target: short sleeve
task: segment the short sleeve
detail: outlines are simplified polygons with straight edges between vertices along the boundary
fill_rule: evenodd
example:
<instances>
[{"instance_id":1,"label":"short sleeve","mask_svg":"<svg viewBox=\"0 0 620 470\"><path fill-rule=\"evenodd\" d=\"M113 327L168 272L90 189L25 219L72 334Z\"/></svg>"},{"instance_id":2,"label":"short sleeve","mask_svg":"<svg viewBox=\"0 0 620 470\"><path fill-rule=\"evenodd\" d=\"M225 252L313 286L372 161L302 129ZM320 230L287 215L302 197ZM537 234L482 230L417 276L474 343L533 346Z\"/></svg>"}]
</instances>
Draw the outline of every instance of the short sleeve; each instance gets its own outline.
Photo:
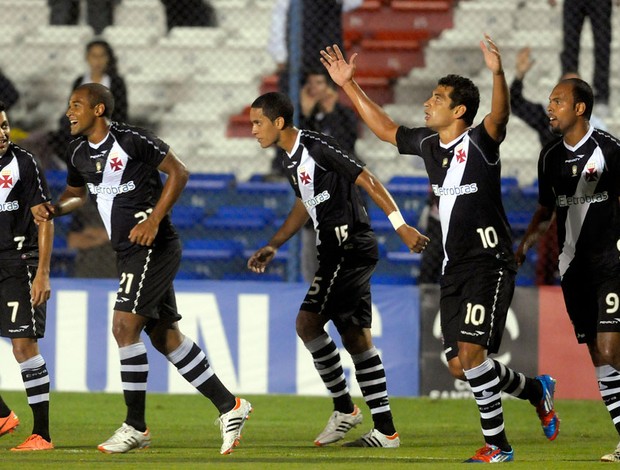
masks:
<instances>
[{"instance_id":1,"label":"short sleeve","mask_svg":"<svg viewBox=\"0 0 620 470\"><path fill-rule=\"evenodd\" d=\"M396 138L396 142L399 153L402 154L422 156L422 151L421 146L423 140L434 132L426 128L408 128L404 126L400 126L397 131Z\"/></svg>"},{"instance_id":2,"label":"short sleeve","mask_svg":"<svg viewBox=\"0 0 620 470\"><path fill-rule=\"evenodd\" d=\"M354 155L345 152L341 149L336 140L328 136L322 134L318 134L321 146L317 145L318 149L312 149L310 152L318 164L324 167L334 171L343 176L350 182L354 182L363 170L365 164Z\"/></svg>"},{"instance_id":3,"label":"short sleeve","mask_svg":"<svg viewBox=\"0 0 620 470\"><path fill-rule=\"evenodd\" d=\"M541 206L549 208L555 208L555 197L551 183L547 171L546 173L547 168L545 164L549 154L543 150L540 155L538 163L538 177L539 197L538 201Z\"/></svg>"}]
</instances>

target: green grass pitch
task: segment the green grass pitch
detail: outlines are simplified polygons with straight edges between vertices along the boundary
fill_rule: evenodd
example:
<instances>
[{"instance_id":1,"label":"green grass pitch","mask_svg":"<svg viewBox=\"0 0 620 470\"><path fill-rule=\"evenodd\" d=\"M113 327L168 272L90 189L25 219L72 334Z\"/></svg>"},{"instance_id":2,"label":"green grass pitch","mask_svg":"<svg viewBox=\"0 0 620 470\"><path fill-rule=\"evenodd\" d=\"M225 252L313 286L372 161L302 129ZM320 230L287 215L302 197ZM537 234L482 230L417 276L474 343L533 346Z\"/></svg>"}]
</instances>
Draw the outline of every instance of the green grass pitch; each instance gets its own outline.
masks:
<instances>
[{"instance_id":1,"label":"green grass pitch","mask_svg":"<svg viewBox=\"0 0 620 470\"><path fill-rule=\"evenodd\" d=\"M246 397L253 403L254 411L245 426L241 444L231 455L219 455L220 440L216 409L200 395L177 395L149 394L147 398L147 419L152 435L152 448L115 455L101 454L95 446L106 439L123 422L125 409L121 395L105 394L51 393L51 432L56 448L53 452L15 453L7 450L24 440L32 430L31 414L23 392L4 392L3 397L22 420L17 432L0 437L0 468L23 469L59 469L82 468L107 469L191 469L210 468L243 469L340 469L462 468L462 460L471 456L482 443L477 410L473 400L432 400L425 398L392 398L391 402L396 425L401 437L401 447L397 449L366 449L346 448L336 445L320 448L313 446L313 439L323 428L331 412L330 398L271 395ZM515 467L549 469L589 468L611 464L597 463L600 456L613 450L617 443L617 435L602 401L559 401L556 406L562 420L561 431L556 441L548 442L544 437L533 407L527 403L512 399L503 401L508 436L515 450ZM365 415L363 424L350 432L348 438L357 438L372 427L370 415L361 397L355 399Z\"/></svg>"}]
</instances>

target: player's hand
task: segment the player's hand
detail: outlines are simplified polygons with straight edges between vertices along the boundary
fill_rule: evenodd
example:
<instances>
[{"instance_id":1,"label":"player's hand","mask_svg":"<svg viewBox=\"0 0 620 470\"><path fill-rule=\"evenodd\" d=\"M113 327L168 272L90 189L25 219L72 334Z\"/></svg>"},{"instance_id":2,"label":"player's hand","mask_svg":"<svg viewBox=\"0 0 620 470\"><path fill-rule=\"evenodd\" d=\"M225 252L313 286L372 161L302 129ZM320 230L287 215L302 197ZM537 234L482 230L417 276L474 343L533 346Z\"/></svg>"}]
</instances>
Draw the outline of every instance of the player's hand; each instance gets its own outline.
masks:
<instances>
[{"instance_id":1,"label":"player's hand","mask_svg":"<svg viewBox=\"0 0 620 470\"><path fill-rule=\"evenodd\" d=\"M252 271L256 273L264 273L266 266L271 262L275 255L277 251L273 246L266 245L255 252L249 259L247 263L247 267Z\"/></svg>"},{"instance_id":2,"label":"player's hand","mask_svg":"<svg viewBox=\"0 0 620 470\"><path fill-rule=\"evenodd\" d=\"M485 41L480 41L480 47L483 53L485 61L487 68L495 74L503 73L503 69L501 59L501 55L498 47L490 37L489 35L485 34Z\"/></svg>"},{"instance_id":3,"label":"player's hand","mask_svg":"<svg viewBox=\"0 0 620 470\"><path fill-rule=\"evenodd\" d=\"M34 217L34 220L37 225L41 223L46 222L52 219L57 216L58 212L58 208L50 202L45 202L40 204L33 208L32 212Z\"/></svg>"},{"instance_id":4,"label":"player's hand","mask_svg":"<svg viewBox=\"0 0 620 470\"><path fill-rule=\"evenodd\" d=\"M411 252L420 253L424 251L430 240L429 238L422 234L415 228L406 224L398 228L397 233L406 245L410 250Z\"/></svg>"},{"instance_id":5,"label":"player's hand","mask_svg":"<svg viewBox=\"0 0 620 470\"><path fill-rule=\"evenodd\" d=\"M37 272L32 284L31 293L31 302L33 307L36 307L45 303L50 298L51 294L51 288L50 284L49 275L44 275Z\"/></svg>"},{"instance_id":6,"label":"player's hand","mask_svg":"<svg viewBox=\"0 0 620 470\"><path fill-rule=\"evenodd\" d=\"M151 246L153 243L158 232L159 225L149 218L146 218L145 220L139 223L131 230L128 239L133 243L143 246Z\"/></svg>"},{"instance_id":7,"label":"player's hand","mask_svg":"<svg viewBox=\"0 0 620 470\"><path fill-rule=\"evenodd\" d=\"M531 58L531 51L530 47L524 47L517 52L516 63L516 76L521 79L523 79L528 71L530 70L533 65L535 61Z\"/></svg>"},{"instance_id":8,"label":"player's hand","mask_svg":"<svg viewBox=\"0 0 620 470\"><path fill-rule=\"evenodd\" d=\"M322 57L320 59L322 63L327 70L330 76L335 83L342 87L347 82L352 80L355 73L357 53L355 53L350 57L349 62L346 61L343 54L338 46L334 44L333 46L328 46L323 50L320 51Z\"/></svg>"},{"instance_id":9,"label":"player's hand","mask_svg":"<svg viewBox=\"0 0 620 470\"><path fill-rule=\"evenodd\" d=\"M522 240L515 252L515 260L519 268L523 263L525 259L525 255L527 251L528 247L526 247L525 242L523 241Z\"/></svg>"}]
</instances>

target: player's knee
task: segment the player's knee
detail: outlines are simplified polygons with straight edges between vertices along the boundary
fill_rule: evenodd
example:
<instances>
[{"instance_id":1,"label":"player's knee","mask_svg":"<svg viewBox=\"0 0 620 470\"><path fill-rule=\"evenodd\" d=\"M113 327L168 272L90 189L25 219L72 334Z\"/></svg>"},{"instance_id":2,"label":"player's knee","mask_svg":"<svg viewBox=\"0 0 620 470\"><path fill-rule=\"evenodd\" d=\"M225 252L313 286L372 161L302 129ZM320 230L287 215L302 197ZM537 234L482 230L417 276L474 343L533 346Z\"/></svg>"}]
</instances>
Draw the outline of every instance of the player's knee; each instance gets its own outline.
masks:
<instances>
[{"instance_id":1,"label":"player's knee","mask_svg":"<svg viewBox=\"0 0 620 470\"><path fill-rule=\"evenodd\" d=\"M119 347L127 346L128 345L133 344L139 340L139 332L137 333L129 325L122 321L114 321L112 327L112 333Z\"/></svg>"},{"instance_id":2,"label":"player's knee","mask_svg":"<svg viewBox=\"0 0 620 470\"><path fill-rule=\"evenodd\" d=\"M601 362L604 363L609 364L617 370L620 370L620 345L613 342L599 342L598 347L598 351Z\"/></svg>"},{"instance_id":3,"label":"player's knee","mask_svg":"<svg viewBox=\"0 0 620 470\"><path fill-rule=\"evenodd\" d=\"M466 380L460 360L456 357L454 358L448 362L448 369L450 373L454 378L462 380Z\"/></svg>"},{"instance_id":4,"label":"player's knee","mask_svg":"<svg viewBox=\"0 0 620 470\"><path fill-rule=\"evenodd\" d=\"M296 331L299 338L305 343L314 339L324 333L324 323L320 319L318 315L307 312L300 311L296 319Z\"/></svg>"},{"instance_id":5,"label":"player's knee","mask_svg":"<svg viewBox=\"0 0 620 470\"><path fill-rule=\"evenodd\" d=\"M343 331L341 337L344 348L351 354L359 354L370 350L373 346L370 329L353 326Z\"/></svg>"},{"instance_id":6,"label":"player's knee","mask_svg":"<svg viewBox=\"0 0 620 470\"><path fill-rule=\"evenodd\" d=\"M38 349L38 345L36 341L32 340L33 341L14 341L12 345L13 354L17 362L21 363L35 356L39 353Z\"/></svg>"}]
</instances>

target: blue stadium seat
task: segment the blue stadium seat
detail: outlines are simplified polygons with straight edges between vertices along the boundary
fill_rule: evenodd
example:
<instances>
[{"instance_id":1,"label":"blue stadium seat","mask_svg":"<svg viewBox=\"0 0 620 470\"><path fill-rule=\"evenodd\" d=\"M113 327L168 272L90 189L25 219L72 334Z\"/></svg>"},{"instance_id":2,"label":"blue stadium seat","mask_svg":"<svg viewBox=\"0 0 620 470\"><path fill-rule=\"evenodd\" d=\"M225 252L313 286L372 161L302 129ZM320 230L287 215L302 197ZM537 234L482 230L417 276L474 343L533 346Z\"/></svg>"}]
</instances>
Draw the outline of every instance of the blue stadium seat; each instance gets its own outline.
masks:
<instances>
[{"instance_id":1,"label":"blue stadium seat","mask_svg":"<svg viewBox=\"0 0 620 470\"><path fill-rule=\"evenodd\" d=\"M53 248L50 266L50 277L72 277L76 253L74 249L65 248Z\"/></svg>"},{"instance_id":2,"label":"blue stadium seat","mask_svg":"<svg viewBox=\"0 0 620 470\"><path fill-rule=\"evenodd\" d=\"M241 217L217 216L206 217L203 221L203 230L208 238L222 240L235 240L242 243L245 248L253 245L254 240L267 238L272 234L273 230L269 224L263 219L259 217L252 217L247 215Z\"/></svg>"},{"instance_id":3,"label":"blue stadium seat","mask_svg":"<svg viewBox=\"0 0 620 470\"><path fill-rule=\"evenodd\" d=\"M407 176L397 175L392 177L388 180L388 184L392 185L424 185L428 188L429 184L429 180L427 176Z\"/></svg>"},{"instance_id":4,"label":"blue stadium seat","mask_svg":"<svg viewBox=\"0 0 620 470\"><path fill-rule=\"evenodd\" d=\"M501 190L502 194L513 191L518 190L519 186L519 183L517 178L513 176L504 176L506 177L501 177Z\"/></svg>"},{"instance_id":5,"label":"blue stadium seat","mask_svg":"<svg viewBox=\"0 0 620 470\"><path fill-rule=\"evenodd\" d=\"M216 240L200 238L201 239L190 239L183 242L183 254L178 277L182 279L221 279L226 273L243 271L245 262L243 255L243 244L235 240Z\"/></svg>"},{"instance_id":6,"label":"blue stadium seat","mask_svg":"<svg viewBox=\"0 0 620 470\"><path fill-rule=\"evenodd\" d=\"M276 218L276 213L274 209L269 207L251 206L230 206L220 206L215 215L217 217L232 219L260 219L266 223L270 223Z\"/></svg>"},{"instance_id":7,"label":"blue stadium seat","mask_svg":"<svg viewBox=\"0 0 620 470\"><path fill-rule=\"evenodd\" d=\"M181 230L191 228L201 224L204 213L204 208L197 206L188 206L178 205L173 208L171 216L172 223Z\"/></svg>"},{"instance_id":8,"label":"blue stadium seat","mask_svg":"<svg viewBox=\"0 0 620 470\"><path fill-rule=\"evenodd\" d=\"M393 197L398 206L401 211L417 211L419 214L426 203L430 191L430 187L428 181L420 183L390 183L386 185L386 187Z\"/></svg>"},{"instance_id":9,"label":"blue stadium seat","mask_svg":"<svg viewBox=\"0 0 620 470\"><path fill-rule=\"evenodd\" d=\"M507 212L508 221L512 229L514 235L519 237L524 234L528 226L532 216L532 212L528 211L518 210Z\"/></svg>"},{"instance_id":10,"label":"blue stadium seat","mask_svg":"<svg viewBox=\"0 0 620 470\"><path fill-rule=\"evenodd\" d=\"M179 199L177 206L194 206L203 208L204 212L208 214L212 214L216 212L218 207L231 199L235 191L228 182L223 180L195 179L190 178Z\"/></svg>"},{"instance_id":11,"label":"blue stadium seat","mask_svg":"<svg viewBox=\"0 0 620 470\"><path fill-rule=\"evenodd\" d=\"M416 279L409 276L390 274L374 273L371 279L371 284L401 285L414 285L417 283Z\"/></svg>"},{"instance_id":12,"label":"blue stadium seat","mask_svg":"<svg viewBox=\"0 0 620 470\"><path fill-rule=\"evenodd\" d=\"M190 177L190 181L223 181L229 184L234 184L236 181L236 175L233 173L192 173Z\"/></svg>"},{"instance_id":13,"label":"blue stadium seat","mask_svg":"<svg viewBox=\"0 0 620 470\"><path fill-rule=\"evenodd\" d=\"M253 207L263 207L273 209L277 215L285 215L289 213L293 204L294 196L288 182L266 182L248 181L238 183L236 187L236 191L234 195L234 205Z\"/></svg>"},{"instance_id":14,"label":"blue stadium seat","mask_svg":"<svg viewBox=\"0 0 620 470\"><path fill-rule=\"evenodd\" d=\"M375 276L380 276L380 283L390 283L388 280L392 283L417 285L417 279L419 275L421 255L417 253L412 253L401 243L402 247L400 250L388 251L382 254L376 268Z\"/></svg>"},{"instance_id":15,"label":"blue stadium seat","mask_svg":"<svg viewBox=\"0 0 620 470\"><path fill-rule=\"evenodd\" d=\"M57 199L62 193L66 186L67 170L54 170L50 169L45 171L45 177L53 200Z\"/></svg>"}]
</instances>

